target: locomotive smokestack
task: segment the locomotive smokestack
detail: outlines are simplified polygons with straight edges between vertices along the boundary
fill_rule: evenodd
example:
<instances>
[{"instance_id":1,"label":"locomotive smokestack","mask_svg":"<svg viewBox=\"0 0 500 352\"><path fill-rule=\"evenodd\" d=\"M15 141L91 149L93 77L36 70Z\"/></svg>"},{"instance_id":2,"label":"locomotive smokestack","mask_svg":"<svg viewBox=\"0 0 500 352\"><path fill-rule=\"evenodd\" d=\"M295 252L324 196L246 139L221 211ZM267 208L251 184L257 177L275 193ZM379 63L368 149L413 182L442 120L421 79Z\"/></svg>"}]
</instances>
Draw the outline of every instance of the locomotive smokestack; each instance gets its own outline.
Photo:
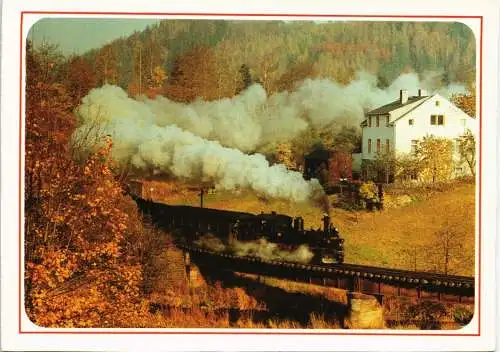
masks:
<instances>
[{"instance_id":1,"label":"locomotive smokestack","mask_svg":"<svg viewBox=\"0 0 500 352\"><path fill-rule=\"evenodd\" d=\"M330 218L328 214L326 212L323 217L323 220L324 228L323 228L325 233L329 230L330 224Z\"/></svg>"},{"instance_id":2,"label":"locomotive smokestack","mask_svg":"<svg viewBox=\"0 0 500 352\"><path fill-rule=\"evenodd\" d=\"M324 195L320 197L318 206L319 205L321 207L325 215L329 216L330 214L330 202L328 198L328 195L324 194Z\"/></svg>"}]
</instances>

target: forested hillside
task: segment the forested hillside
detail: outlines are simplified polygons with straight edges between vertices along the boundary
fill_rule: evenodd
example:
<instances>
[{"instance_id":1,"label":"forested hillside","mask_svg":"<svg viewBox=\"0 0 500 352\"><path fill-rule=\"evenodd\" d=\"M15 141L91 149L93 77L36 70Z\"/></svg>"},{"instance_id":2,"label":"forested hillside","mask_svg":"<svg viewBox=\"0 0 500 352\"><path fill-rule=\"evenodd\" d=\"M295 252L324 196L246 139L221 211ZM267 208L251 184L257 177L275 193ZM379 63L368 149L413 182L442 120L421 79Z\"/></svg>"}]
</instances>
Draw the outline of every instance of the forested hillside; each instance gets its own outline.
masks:
<instances>
[{"instance_id":1,"label":"forested hillside","mask_svg":"<svg viewBox=\"0 0 500 352\"><path fill-rule=\"evenodd\" d=\"M442 73L438 78L444 86L451 82L470 84L475 76L475 45L473 35L465 25L459 23L379 22L350 22L318 23L301 21L285 22L276 21L164 20L140 33L114 41L100 49L87 53L84 58L91 65L97 84L108 83L116 84L132 93L143 93L150 88L169 87L166 91L169 98L180 101L191 101L198 95L209 100L233 95L253 81L260 81L269 93L289 89L297 82L307 77L320 77L329 78L344 84L352 80L358 70L376 74L380 87L386 86L403 72L415 72L421 74L431 71ZM189 87L191 91L181 90L178 86Z\"/></svg>"},{"instance_id":2,"label":"forested hillside","mask_svg":"<svg viewBox=\"0 0 500 352\"><path fill-rule=\"evenodd\" d=\"M464 24L439 22L347 22L186 20L162 20L155 25L80 56L65 58L50 46L38 48L42 76L65 84L72 95L71 106L77 107L92 88L107 84L120 87L132 98L142 94L152 98L163 96L169 99L144 102L158 108L162 119L209 140L218 140L222 145L246 152L262 152L270 162L282 162L278 149L291 150L293 164L301 164L303 155L318 147L350 153L359 149L359 125L366 110L390 102L404 88L415 94L418 87L443 92L450 98L454 93L455 102L474 117L474 105L461 100L471 96L474 103L475 43L472 32ZM195 105L176 105L169 102L191 103ZM107 96L105 101L109 103L115 98ZM463 94L466 86L471 94ZM215 103L203 106L202 101Z\"/></svg>"}]
</instances>

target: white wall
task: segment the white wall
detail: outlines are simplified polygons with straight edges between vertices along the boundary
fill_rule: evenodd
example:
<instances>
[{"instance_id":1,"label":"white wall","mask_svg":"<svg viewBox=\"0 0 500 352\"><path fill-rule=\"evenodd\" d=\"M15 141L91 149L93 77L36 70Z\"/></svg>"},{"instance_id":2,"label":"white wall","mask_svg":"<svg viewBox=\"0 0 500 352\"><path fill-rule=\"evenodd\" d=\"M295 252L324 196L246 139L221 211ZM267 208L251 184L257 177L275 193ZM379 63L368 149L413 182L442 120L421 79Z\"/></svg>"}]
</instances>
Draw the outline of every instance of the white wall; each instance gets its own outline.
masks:
<instances>
[{"instance_id":1,"label":"white wall","mask_svg":"<svg viewBox=\"0 0 500 352\"><path fill-rule=\"evenodd\" d=\"M411 153L412 140L418 140L427 135L432 135L439 137L454 139L462 135L469 128L475 136L477 129L477 121L466 114L449 101L437 93L423 102L417 101L416 103L405 106L390 113L390 121L394 123L394 127L386 127L386 115L380 115L380 127L376 127L376 120L374 116L372 119L372 127L363 127L362 134L362 159L375 159L377 152L377 139L381 139L381 152L385 152L386 140L389 139L392 152L396 149L396 153ZM430 115L444 115L444 125L431 125L430 120ZM368 140L372 139L372 144L371 153L368 153ZM413 125L409 125L410 118L414 120ZM440 101L439 106L436 106L436 101ZM401 116L407 113L404 117L397 119Z\"/></svg>"},{"instance_id":2,"label":"white wall","mask_svg":"<svg viewBox=\"0 0 500 352\"><path fill-rule=\"evenodd\" d=\"M381 152L386 153L386 140L389 139L390 143L390 150L393 151L395 146L394 141L394 128L391 126L386 126L386 116L389 116L389 122L391 123L400 116L422 103L420 100L419 101L405 105L384 115L380 115L380 123L379 127L376 127L376 116L372 116L372 126L368 127L368 115L366 120L367 126L362 129L362 159L375 159L377 152L377 139L381 139ZM371 153L368 153L368 140L372 139L372 146Z\"/></svg>"},{"instance_id":3,"label":"white wall","mask_svg":"<svg viewBox=\"0 0 500 352\"><path fill-rule=\"evenodd\" d=\"M362 158L365 159L375 159L377 152L377 139L380 139L381 143L381 153L385 153L386 149L386 140L388 139L390 142L390 147L392 151L394 147L394 127L386 127L386 121L385 117L380 120L380 127L376 127L375 119L373 119L372 127L363 127ZM368 153L368 140L371 139L372 141L371 153Z\"/></svg>"},{"instance_id":4,"label":"white wall","mask_svg":"<svg viewBox=\"0 0 500 352\"><path fill-rule=\"evenodd\" d=\"M450 102L440 95L436 94L429 99L417 108L395 122L395 145L397 153L411 153L411 148L412 140L418 140L427 135L432 135L439 137L454 139L462 135L469 128L474 134L476 130L476 121L455 106ZM430 115L444 115L444 125L431 125ZM409 125L409 119L414 119L414 125ZM439 101L439 106L436 106L436 101Z\"/></svg>"}]
</instances>

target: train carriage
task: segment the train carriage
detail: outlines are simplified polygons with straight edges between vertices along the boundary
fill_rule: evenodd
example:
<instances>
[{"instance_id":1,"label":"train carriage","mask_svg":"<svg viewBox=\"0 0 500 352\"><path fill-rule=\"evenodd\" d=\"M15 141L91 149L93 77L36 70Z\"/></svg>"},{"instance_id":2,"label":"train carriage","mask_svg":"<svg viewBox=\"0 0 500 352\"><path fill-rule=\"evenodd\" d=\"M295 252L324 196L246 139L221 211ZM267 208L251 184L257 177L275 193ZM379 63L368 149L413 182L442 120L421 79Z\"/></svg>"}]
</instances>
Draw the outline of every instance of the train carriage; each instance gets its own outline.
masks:
<instances>
[{"instance_id":1,"label":"train carriage","mask_svg":"<svg viewBox=\"0 0 500 352\"><path fill-rule=\"evenodd\" d=\"M204 235L211 234L217 237L226 245L231 245L236 240L242 242L254 241L262 238L270 242L278 244L280 248L290 250L296 249L299 245L307 245L314 254L313 261L318 262L330 263L335 262L340 263L344 260L343 241L336 228L331 224L329 216L325 215L323 219L324 224L323 229L313 230L304 230L304 220L300 217L295 218L273 212L257 214L197 207L169 205L142 199L138 197L134 197L139 207L143 213L148 214L157 221L158 225L171 231L179 234L178 239L192 243Z\"/></svg>"}]
</instances>

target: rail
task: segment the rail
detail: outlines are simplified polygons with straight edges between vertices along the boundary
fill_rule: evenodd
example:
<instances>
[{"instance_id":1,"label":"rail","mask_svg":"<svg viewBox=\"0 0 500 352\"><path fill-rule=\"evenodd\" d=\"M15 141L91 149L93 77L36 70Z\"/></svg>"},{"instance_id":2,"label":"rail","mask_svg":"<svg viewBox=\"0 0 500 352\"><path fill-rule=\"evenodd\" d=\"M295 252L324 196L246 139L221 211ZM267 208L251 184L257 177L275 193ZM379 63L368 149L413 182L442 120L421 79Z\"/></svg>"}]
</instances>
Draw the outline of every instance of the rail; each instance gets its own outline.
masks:
<instances>
[{"instance_id":1,"label":"rail","mask_svg":"<svg viewBox=\"0 0 500 352\"><path fill-rule=\"evenodd\" d=\"M475 288L475 278L471 277L385 268L344 263L340 264L308 264L268 259L250 256L239 256L229 253L212 251L195 246L184 244L177 245L189 253L193 260L200 260L206 265L222 269L266 275L320 284L363 293L384 296L406 296L426 299L470 303L474 302Z\"/></svg>"}]
</instances>

